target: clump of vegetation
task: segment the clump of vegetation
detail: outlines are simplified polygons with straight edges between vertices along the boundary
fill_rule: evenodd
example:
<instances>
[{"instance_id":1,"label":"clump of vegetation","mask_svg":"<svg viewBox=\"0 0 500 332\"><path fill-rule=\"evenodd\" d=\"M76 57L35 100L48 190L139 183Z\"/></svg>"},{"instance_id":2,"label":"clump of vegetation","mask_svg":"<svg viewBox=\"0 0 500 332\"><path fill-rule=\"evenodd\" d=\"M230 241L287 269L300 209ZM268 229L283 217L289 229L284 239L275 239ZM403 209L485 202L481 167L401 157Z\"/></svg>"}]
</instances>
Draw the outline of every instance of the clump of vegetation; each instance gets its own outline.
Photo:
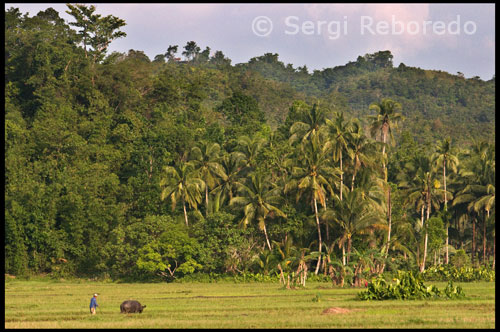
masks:
<instances>
[{"instance_id":1,"label":"clump of vegetation","mask_svg":"<svg viewBox=\"0 0 500 332\"><path fill-rule=\"evenodd\" d=\"M464 249L460 249L456 251L456 253L450 259L450 263L454 266L458 268L460 268L464 266L469 266L471 265L471 261L469 255L468 256Z\"/></svg>"},{"instance_id":2,"label":"clump of vegetation","mask_svg":"<svg viewBox=\"0 0 500 332\"><path fill-rule=\"evenodd\" d=\"M420 299L443 298L453 299L466 297L460 286L454 286L452 281L450 280L443 291L439 290L435 285L427 286L424 284L421 274L414 275L411 271L407 272L398 271L397 278L394 278L395 283L388 283L381 275L368 284L368 289L357 294L361 300L385 300L389 299L408 300Z\"/></svg>"},{"instance_id":3,"label":"clump of vegetation","mask_svg":"<svg viewBox=\"0 0 500 332\"><path fill-rule=\"evenodd\" d=\"M465 282L478 281L495 281L495 271L489 268L483 266L479 267L463 266L459 268L451 265L441 265L437 266L434 266L427 269L422 272L423 279L429 280L444 281L448 280Z\"/></svg>"}]
</instances>

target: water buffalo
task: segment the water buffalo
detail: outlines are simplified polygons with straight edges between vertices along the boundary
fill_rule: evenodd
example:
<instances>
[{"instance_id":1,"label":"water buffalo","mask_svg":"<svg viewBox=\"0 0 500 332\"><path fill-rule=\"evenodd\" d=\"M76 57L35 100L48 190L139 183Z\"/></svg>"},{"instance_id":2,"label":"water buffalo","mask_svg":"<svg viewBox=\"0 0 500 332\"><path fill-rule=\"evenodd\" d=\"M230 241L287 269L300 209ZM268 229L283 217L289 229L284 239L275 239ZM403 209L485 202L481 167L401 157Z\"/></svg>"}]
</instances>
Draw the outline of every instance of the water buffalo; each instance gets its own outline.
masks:
<instances>
[{"instance_id":1,"label":"water buffalo","mask_svg":"<svg viewBox=\"0 0 500 332\"><path fill-rule=\"evenodd\" d=\"M124 301L120 306L120 309L121 313L135 313L137 312L142 313L143 309L147 306L146 305L142 306L138 301L132 300L126 300L128 301Z\"/></svg>"}]
</instances>

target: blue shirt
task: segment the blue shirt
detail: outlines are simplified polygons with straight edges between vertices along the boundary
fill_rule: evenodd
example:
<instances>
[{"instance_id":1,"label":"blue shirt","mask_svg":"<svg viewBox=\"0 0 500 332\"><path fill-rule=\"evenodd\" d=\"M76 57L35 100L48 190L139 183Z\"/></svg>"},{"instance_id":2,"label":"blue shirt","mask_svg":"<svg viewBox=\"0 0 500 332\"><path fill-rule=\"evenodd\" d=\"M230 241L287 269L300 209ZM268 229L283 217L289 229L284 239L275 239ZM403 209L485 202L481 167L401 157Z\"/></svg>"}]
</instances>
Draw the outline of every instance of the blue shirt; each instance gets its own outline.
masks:
<instances>
[{"instance_id":1,"label":"blue shirt","mask_svg":"<svg viewBox=\"0 0 500 332\"><path fill-rule=\"evenodd\" d=\"M96 301L96 297L92 297L91 301L90 302L90 308L94 307L94 308L98 306L97 302Z\"/></svg>"}]
</instances>

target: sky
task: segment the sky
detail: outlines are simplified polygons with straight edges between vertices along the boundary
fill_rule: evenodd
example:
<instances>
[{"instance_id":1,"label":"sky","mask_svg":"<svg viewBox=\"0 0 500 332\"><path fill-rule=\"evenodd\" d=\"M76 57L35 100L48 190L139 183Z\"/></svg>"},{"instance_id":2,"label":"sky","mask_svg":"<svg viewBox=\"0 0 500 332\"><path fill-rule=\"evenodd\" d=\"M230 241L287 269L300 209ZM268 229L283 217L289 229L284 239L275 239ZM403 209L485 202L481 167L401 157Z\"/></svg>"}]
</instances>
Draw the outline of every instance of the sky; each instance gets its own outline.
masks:
<instances>
[{"instance_id":1,"label":"sky","mask_svg":"<svg viewBox=\"0 0 500 332\"><path fill-rule=\"evenodd\" d=\"M461 72L468 78L478 76L485 81L491 79L495 73L495 4L361 4L296 4L276 3L272 4L182 3L177 4L147 3L85 3L96 7L96 12L103 16L112 15L123 19L127 24L121 30L127 33L126 37L112 41L109 51L127 52L131 49L143 51L152 61L156 55L165 53L169 45L179 45L179 58L187 41L195 41L202 50L210 46L212 56L219 49L236 64L267 53L279 53L279 61L292 64L295 68L306 65L309 71L335 67L356 60L358 56L389 49L394 56L393 62L396 67L402 62L408 66L444 71L454 74ZM15 7L34 17L39 11L52 7L69 23L75 20L65 12L67 8L64 3L5 3L5 9Z\"/></svg>"}]
</instances>

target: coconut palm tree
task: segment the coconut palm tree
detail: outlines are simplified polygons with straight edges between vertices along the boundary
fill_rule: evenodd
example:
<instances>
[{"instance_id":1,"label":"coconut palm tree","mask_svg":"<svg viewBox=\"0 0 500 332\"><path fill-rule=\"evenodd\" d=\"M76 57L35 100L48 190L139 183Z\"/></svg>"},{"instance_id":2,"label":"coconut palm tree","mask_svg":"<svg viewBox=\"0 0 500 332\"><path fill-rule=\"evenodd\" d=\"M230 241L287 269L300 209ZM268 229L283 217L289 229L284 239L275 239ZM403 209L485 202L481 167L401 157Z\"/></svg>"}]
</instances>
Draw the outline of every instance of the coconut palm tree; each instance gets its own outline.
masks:
<instances>
[{"instance_id":1,"label":"coconut palm tree","mask_svg":"<svg viewBox=\"0 0 500 332\"><path fill-rule=\"evenodd\" d=\"M334 193L330 181L335 181L339 173L338 169L331 166L329 162L327 145L321 144L319 136L315 136L304 142L301 146L302 157L299 164L292 168L292 177L294 178L285 185L285 192L296 190L296 201L305 196L312 206L316 220L318 236L318 251L321 255L322 240L319 216L318 207L318 201L326 209L326 201L328 192L334 197ZM317 275L321 262L321 256L319 256L315 272Z\"/></svg>"},{"instance_id":2,"label":"coconut palm tree","mask_svg":"<svg viewBox=\"0 0 500 332\"><path fill-rule=\"evenodd\" d=\"M350 161L350 167L352 171L351 187L351 191L354 191L355 178L358 172L361 167L369 167L376 168L377 148L377 143L369 139L364 133L360 123L357 119L352 122L352 131L349 137L348 146L349 146L347 151Z\"/></svg>"},{"instance_id":3,"label":"coconut palm tree","mask_svg":"<svg viewBox=\"0 0 500 332\"><path fill-rule=\"evenodd\" d=\"M377 115L368 117L372 119L370 130L372 137L376 137L377 132L381 135L383 144L382 151L382 161L385 181L387 182L388 177L386 163L387 158L385 153L387 140L389 139L391 143L394 143L392 129L397 126L397 123L403 119L402 115L396 111L401 111L401 104L388 98L384 98L380 102L372 103L368 108L377 112ZM391 191L390 186L387 186L387 201L388 207L387 211L388 227L386 255L388 255L392 224L391 199Z\"/></svg>"},{"instance_id":4,"label":"coconut palm tree","mask_svg":"<svg viewBox=\"0 0 500 332\"><path fill-rule=\"evenodd\" d=\"M384 98L379 102L372 103L368 108L377 112L376 116L368 116L372 121L370 128L371 137L376 137L379 132L383 143L382 154L385 158L385 151L388 140L394 143L393 134L393 130L399 121L403 120L403 116L397 111L400 111L402 107L400 103L394 101L388 98ZM383 158L383 166L386 182L387 180L387 171L385 161Z\"/></svg>"},{"instance_id":5,"label":"coconut palm tree","mask_svg":"<svg viewBox=\"0 0 500 332\"><path fill-rule=\"evenodd\" d=\"M227 175L225 174L224 170L219 162L220 158L220 148L219 144L205 141L202 141L196 146L191 149L190 160L197 171L200 177L205 183L205 216L207 216L209 211L209 189L213 189L217 185L219 181L227 179Z\"/></svg>"},{"instance_id":6,"label":"coconut palm tree","mask_svg":"<svg viewBox=\"0 0 500 332\"><path fill-rule=\"evenodd\" d=\"M469 158L464 161L465 166L460 172L460 176L463 188L458 192L453 202L453 206L460 206L466 204L467 210L473 216L472 221L472 260L474 264L476 253L476 219L483 214L483 257L486 250L486 226L492 211L494 211L495 181L495 157L494 146L484 142L475 142L467 155Z\"/></svg>"},{"instance_id":7,"label":"coconut palm tree","mask_svg":"<svg viewBox=\"0 0 500 332\"><path fill-rule=\"evenodd\" d=\"M428 235L426 226L431 214L432 208L438 210L440 205L441 199L444 195L444 190L440 188L440 183L437 179L429 156L420 155L413 158L414 159L406 164L403 173L406 173L406 178L399 183L406 195L405 204L414 205L421 214L421 227L423 227L425 233L423 259L420 268L422 272L425 268L425 264L427 256L427 249ZM426 223L424 223L424 212L426 212ZM451 192L446 194L451 198Z\"/></svg>"},{"instance_id":8,"label":"coconut palm tree","mask_svg":"<svg viewBox=\"0 0 500 332\"><path fill-rule=\"evenodd\" d=\"M210 191L214 194L214 210L217 212L224 203L232 199L241 180L240 175L241 171L245 166L245 155L235 150L234 152L225 154L222 157L220 163L224 173L226 176L220 179L219 184Z\"/></svg>"},{"instance_id":9,"label":"coconut palm tree","mask_svg":"<svg viewBox=\"0 0 500 332\"><path fill-rule=\"evenodd\" d=\"M172 210L174 210L179 198L182 202L186 226L189 226L186 207L186 203L193 209L197 209L198 204L202 201L201 192L206 189L204 181L200 179L195 171L192 163L180 160L173 166L165 166L163 169L163 174L160 181L160 187L162 188L161 199L170 198L172 205Z\"/></svg>"},{"instance_id":10,"label":"coconut palm tree","mask_svg":"<svg viewBox=\"0 0 500 332\"><path fill-rule=\"evenodd\" d=\"M249 136L242 136L238 138L236 150L244 154L245 156L245 160L247 168L247 171L253 170L257 165L257 159L260 152L264 146L266 142L264 138L255 135L251 137Z\"/></svg>"},{"instance_id":11,"label":"coconut palm tree","mask_svg":"<svg viewBox=\"0 0 500 332\"><path fill-rule=\"evenodd\" d=\"M483 221L483 264L486 260L486 231L487 223L490 219L490 213L495 207L495 186L489 183L486 187L482 186L478 199L474 201L472 206L474 210L478 213L481 211L485 211L486 215Z\"/></svg>"},{"instance_id":12,"label":"coconut palm tree","mask_svg":"<svg viewBox=\"0 0 500 332\"><path fill-rule=\"evenodd\" d=\"M272 217L278 216L286 218L286 215L277 207L280 203L282 199L280 194L281 188L274 185L269 181L269 175L257 172L251 173L245 184L241 183L238 184L238 192L239 196L233 197L230 201L228 205L242 207L244 216L239 223L245 228L250 222L258 222L258 226L264 233L268 249L272 250L270 242L268 237L265 220Z\"/></svg>"},{"instance_id":13,"label":"coconut palm tree","mask_svg":"<svg viewBox=\"0 0 500 332\"><path fill-rule=\"evenodd\" d=\"M326 116L324 111L315 103L311 109L308 112L302 113L303 115L301 120L294 123L290 128L290 133L291 135L289 139L290 143L300 142L304 142L311 139L320 133L320 129L325 122Z\"/></svg>"},{"instance_id":14,"label":"coconut palm tree","mask_svg":"<svg viewBox=\"0 0 500 332\"><path fill-rule=\"evenodd\" d=\"M329 142L327 143L332 145L332 153L333 161L338 161L340 168L340 182L339 195L341 201L343 197L343 154L346 155L348 151L348 136L350 132L350 126L349 122L345 121L343 112L335 112L333 120L326 119L326 126L329 137Z\"/></svg>"},{"instance_id":15,"label":"coconut palm tree","mask_svg":"<svg viewBox=\"0 0 500 332\"><path fill-rule=\"evenodd\" d=\"M452 148L450 139L446 139L439 141L436 148L436 152L432 155L432 161L439 169L442 165L443 173L444 199L444 209L446 214L447 208L447 191L446 172L447 168L456 174L459 161ZM449 224L447 219L446 222L446 246L445 263L447 264L449 260L448 258L449 228Z\"/></svg>"},{"instance_id":16,"label":"coconut palm tree","mask_svg":"<svg viewBox=\"0 0 500 332\"><path fill-rule=\"evenodd\" d=\"M374 202L363 197L363 190L356 188L352 191L346 192L345 199L341 201L336 198L336 207L332 215L334 221L338 223L342 231L342 234L339 241L342 243L347 242L347 259L346 264L349 264L349 257L352 247L352 239L355 235L367 233L372 227L381 227L383 220L383 214L378 207L374 205Z\"/></svg>"}]
</instances>

